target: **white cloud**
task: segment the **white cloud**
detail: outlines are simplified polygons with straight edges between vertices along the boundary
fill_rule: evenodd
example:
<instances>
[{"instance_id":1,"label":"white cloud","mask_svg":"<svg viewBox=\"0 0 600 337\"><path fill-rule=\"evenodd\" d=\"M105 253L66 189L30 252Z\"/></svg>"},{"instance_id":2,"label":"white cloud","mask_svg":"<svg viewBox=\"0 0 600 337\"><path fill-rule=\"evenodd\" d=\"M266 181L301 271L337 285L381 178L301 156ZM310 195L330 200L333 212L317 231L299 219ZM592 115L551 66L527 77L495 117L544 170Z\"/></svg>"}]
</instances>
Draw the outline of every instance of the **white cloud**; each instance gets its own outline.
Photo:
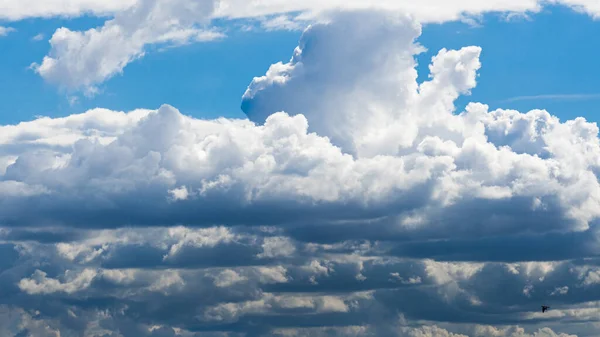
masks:
<instances>
[{"instance_id":1,"label":"white cloud","mask_svg":"<svg viewBox=\"0 0 600 337\"><path fill-rule=\"evenodd\" d=\"M600 13L600 8L596 0L519 0L475 2L466 0L445 1L441 0L428 0L417 2L406 0L385 0L374 2L366 0L354 0L348 1L334 0L326 1L310 0L299 2L293 2L277 0L269 0L258 2L251 2L240 0L222 0L213 16L239 18L283 14L291 12L319 12L337 9L356 9L375 8L398 11L409 11L416 15L420 21L443 21L460 19L463 14L477 15L485 12L504 11L512 12L539 11L541 6L548 3L566 5L593 15ZM125 11L144 0L111 1L89 0L54 0L50 1L34 0L21 1L13 0L6 0L0 4L0 18L11 20L18 20L30 17L76 16L88 13L99 16L113 14Z\"/></svg>"},{"instance_id":2,"label":"white cloud","mask_svg":"<svg viewBox=\"0 0 600 337\"><path fill-rule=\"evenodd\" d=\"M261 26L267 30L267 31L272 30L301 30L304 26L302 22L300 22L294 18L292 18L287 15L276 15L278 16L265 18L261 20Z\"/></svg>"},{"instance_id":3,"label":"white cloud","mask_svg":"<svg viewBox=\"0 0 600 337\"><path fill-rule=\"evenodd\" d=\"M261 282L268 284L271 283L285 283L289 280L286 275L287 271L284 266L278 266L276 267L261 267L258 269L260 276L259 278Z\"/></svg>"},{"instance_id":4,"label":"white cloud","mask_svg":"<svg viewBox=\"0 0 600 337\"><path fill-rule=\"evenodd\" d=\"M518 96L503 100L503 102L510 102L528 100L591 100L600 98L600 94L546 94L544 95Z\"/></svg>"},{"instance_id":5,"label":"white cloud","mask_svg":"<svg viewBox=\"0 0 600 337\"><path fill-rule=\"evenodd\" d=\"M337 25L310 27L304 35L290 62L286 64L278 63L271 66L265 76L255 78L243 96L243 108L253 121L262 122L271 114L278 111L303 114L309 121L310 131L330 138L334 144L340 146L347 152L365 155L380 153L385 143L390 143L389 135L385 130L394 117L394 112L387 109L407 110L403 118L411 118L408 107L418 100L415 64L412 55L423 49L412 42L420 35L421 27L406 17L389 16L388 21L382 22L379 15L363 15L359 21L350 13L337 18ZM352 41L341 37L351 31L356 34ZM317 43L319 39L326 36L328 44ZM410 127L405 126L407 138L411 133ZM371 51L365 54L362 48L367 48ZM315 78L310 83L303 78ZM391 144L391 151L395 151L395 143ZM358 99L348 100L348 97L362 97ZM392 49L395 53L385 53ZM401 82L398 78L407 79ZM373 116L367 119L362 116ZM400 33L394 35L392 31Z\"/></svg>"},{"instance_id":6,"label":"white cloud","mask_svg":"<svg viewBox=\"0 0 600 337\"><path fill-rule=\"evenodd\" d=\"M166 294L168 294L170 290L174 288L179 290L185 286L185 282L177 271L166 271L158 275L158 278L153 281L149 288L152 291L160 291Z\"/></svg>"},{"instance_id":7,"label":"white cloud","mask_svg":"<svg viewBox=\"0 0 600 337\"><path fill-rule=\"evenodd\" d=\"M262 246L263 252L257 256L260 258L271 258L279 256L292 256L295 252L295 248L288 238L284 237L266 237Z\"/></svg>"},{"instance_id":8,"label":"white cloud","mask_svg":"<svg viewBox=\"0 0 600 337\"><path fill-rule=\"evenodd\" d=\"M528 334L522 327L516 326L512 326L501 329L490 326L477 326L470 330L471 334L456 333L442 327L435 325L431 326L413 327L400 326L387 335L401 337L464 337L468 336L475 337L574 337L577 335L570 335L556 332L549 328L543 328ZM369 326L345 326L347 327L315 328L287 329L278 329L275 333L276 336L295 337L314 336L318 337L325 336L371 336L380 331L378 331Z\"/></svg>"},{"instance_id":9,"label":"white cloud","mask_svg":"<svg viewBox=\"0 0 600 337\"><path fill-rule=\"evenodd\" d=\"M347 312L349 309L345 302L353 300L351 295L344 298L336 296L297 296L289 295L277 296L270 294L265 294L261 299L239 303L224 303L214 307L207 308L203 316L206 321L233 322L243 315L252 314L265 314L271 312L276 312L282 310L295 310L306 311L316 313L340 313Z\"/></svg>"},{"instance_id":10,"label":"white cloud","mask_svg":"<svg viewBox=\"0 0 600 337\"><path fill-rule=\"evenodd\" d=\"M592 0L550 0L549 3L560 4L569 6L579 11L592 15L595 19L600 18L600 3L596 1Z\"/></svg>"},{"instance_id":11,"label":"white cloud","mask_svg":"<svg viewBox=\"0 0 600 337\"><path fill-rule=\"evenodd\" d=\"M217 287L228 287L233 285L237 283L243 282L248 280L246 277L239 275L236 271L227 269L223 271L216 276L214 283Z\"/></svg>"},{"instance_id":12,"label":"white cloud","mask_svg":"<svg viewBox=\"0 0 600 337\"><path fill-rule=\"evenodd\" d=\"M217 228L194 230L182 227L177 227L169 229L169 235L178 242L171 246L168 257L171 257L175 255L185 246L202 247L206 246L213 247L222 242L229 242L235 239L235 235L231 233L228 229L223 227Z\"/></svg>"},{"instance_id":13,"label":"white cloud","mask_svg":"<svg viewBox=\"0 0 600 337\"><path fill-rule=\"evenodd\" d=\"M442 328L435 326L427 326L425 327L408 329L404 329L408 336L413 337L434 337L432 336L441 337L468 337L461 334L456 334Z\"/></svg>"},{"instance_id":14,"label":"white cloud","mask_svg":"<svg viewBox=\"0 0 600 337\"><path fill-rule=\"evenodd\" d=\"M515 1L490 1L482 2L429 0L418 2L403 0L398 1L386 0L376 2L360 0L343 1L339 0L325 1L309 0L302 2L288 2L277 0L269 0L258 3L247 2L240 0L227 0L222 2L215 16L236 17L252 17L291 12L309 12L308 16L330 10L347 9L380 9L399 12L408 12L412 14L420 21L436 21L436 22L460 19L464 13L473 15L495 11L538 11L540 6L537 0Z\"/></svg>"},{"instance_id":15,"label":"white cloud","mask_svg":"<svg viewBox=\"0 0 600 337\"><path fill-rule=\"evenodd\" d=\"M104 252L104 248L100 247L96 249L95 248L85 244L74 244L60 242L56 246L58 254L71 261L81 258L83 262L88 262L94 259Z\"/></svg>"},{"instance_id":16,"label":"white cloud","mask_svg":"<svg viewBox=\"0 0 600 337\"><path fill-rule=\"evenodd\" d=\"M18 157L14 156L2 156L4 157L0 157L0 172L2 175L5 174L7 167L13 164Z\"/></svg>"},{"instance_id":17,"label":"white cloud","mask_svg":"<svg viewBox=\"0 0 600 337\"><path fill-rule=\"evenodd\" d=\"M186 200L189 196L189 192L185 186L181 186L183 187L173 189L169 191L173 200L177 201L178 200Z\"/></svg>"},{"instance_id":18,"label":"white cloud","mask_svg":"<svg viewBox=\"0 0 600 337\"><path fill-rule=\"evenodd\" d=\"M391 278L400 282L404 284L418 284L422 282L421 278L419 277L415 277L406 279L401 276L400 275L400 274L396 272L390 274Z\"/></svg>"},{"instance_id":19,"label":"white cloud","mask_svg":"<svg viewBox=\"0 0 600 337\"><path fill-rule=\"evenodd\" d=\"M0 1L0 18L7 20L19 20L27 18L38 17L46 18L58 16L75 17L88 13L95 15L101 16L124 10L133 5L138 0L41 0L28 0L22 1L10 0Z\"/></svg>"},{"instance_id":20,"label":"white cloud","mask_svg":"<svg viewBox=\"0 0 600 337\"><path fill-rule=\"evenodd\" d=\"M91 269L87 269L74 276L72 272L66 275L67 279L65 282L52 278L48 278L46 273L37 269L30 279L22 279L18 285L21 290L29 294L50 294L56 292L64 292L68 294L74 293L89 287L92 281L96 277L97 272Z\"/></svg>"},{"instance_id":21,"label":"white cloud","mask_svg":"<svg viewBox=\"0 0 600 337\"><path fill-rule=\"evenodd\" d=\"M71 146L79 139L88 139L106 144L112 142L115 136L125 131L127 124L133 125L151 112L150 110L136 110L128 113L112 111L105 109L93 109L84 113L61 118L41 117L33 121L19 123L18 125L12 125L0 126L0 145L7 147L17 144L34 147L57 146Z\"/></svg>"},{"instance_id":22,"label":"white cloud","mask_svg":"<svg viewBox=\"0 0 600 337\"><path fill-rule=\"evenodd\" d=\"M561 333L556 332L549 328L541 328L536 330L531 333L527 333L523 327L517 326L512 326L501 329L489 326L478 326L473 329L473 335L479 337L487 336L502 337L574 337L577 335L572 335Z\"/></svg>"},{"instance_id":23,"label":"white cloud","mask_svg":"<svg viewBox=\"0 0 600 337\"><path fill-rule=\"evenodd\" d=\"M568 285L563 287L557 288L550 294L554 296L557 295L566 295L568 293L569 289Z\"/></svg>"},{"instance_id":24,"label":"white cloud","mask_svg":"<svg viewBox=\"0 0 600 337\"><path fill-rule=\"evenodd\" d=\"M221 33L209 29L205 30L198 25L205 24L213 11L213 0L190 1L180 0L143 0L121 12L118 12L114 18L108 21L101 27L88 30L84 32L72 31L64 27L57 30L50 39L51 51L43 60L41 64L34 64L33 68L46 80L70 90L84 90L89 94L93 94L98 90L95 86L122 72L126 65L136 59L143 57L147 46L156 44L180 45L193 41L206 41L221 37Z\"/></svg>"},{"instance_id":25,"label":"white cloud","mask_svg":"<svg viewBox=\"0 0 600 337\"><path fill-rule=\"evenodd\" d=\"M0 37L2 37L6 36L11 33L17 31L14 28L10 27L8 27L0 26Z\"/></svg>"}]
</instances>

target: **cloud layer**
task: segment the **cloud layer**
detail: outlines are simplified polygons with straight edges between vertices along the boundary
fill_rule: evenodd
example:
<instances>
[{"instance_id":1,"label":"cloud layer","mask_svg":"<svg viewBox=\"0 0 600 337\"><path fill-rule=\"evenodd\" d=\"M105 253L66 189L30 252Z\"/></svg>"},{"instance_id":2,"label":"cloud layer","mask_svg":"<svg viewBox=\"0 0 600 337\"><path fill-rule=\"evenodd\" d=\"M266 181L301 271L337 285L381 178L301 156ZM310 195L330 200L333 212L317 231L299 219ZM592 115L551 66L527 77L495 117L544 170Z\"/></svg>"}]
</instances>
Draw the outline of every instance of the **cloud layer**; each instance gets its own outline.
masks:
<instances>
[{"instance_id":1,"label":"cloud layer","mask_svg":"<svg viewBox=\"0 0 600 337\"><path fill-rule=\"evenodd\" d=\"M589 336L596 335L600 277L597 226L600 199L598 127L581 118L564 122L544 111L489 110L483 103L470 103L464 111L455 111L454 101L475 87L481 49L476 46L441 51L431 60L429 81L417 83L414 56L424 49L415 42L422 28L411 18L391 11L331 11L324 22L308 27L289 63L273 64L264 76L253 79L241 103L250 120L199 120L184 115L173 107L125 112L97 109L63 118L48 118L0 127L0 288L0 326L4 334L46 336L439 336ZM549 313L538 312L541 303L553 306ZM131 33L147 29L134 24Z\"/></svg>"},{"instance_id":2,"label":"cloud layer","mask_svg":"<svg viewBox=\"0 0 600 337\"><path fill-rule=\"evenodd\" d=\"M438 21L455 20L464 15L476 15L488 12L516 12L537 11L544 5L563 5L571 7L594 16L600 15L600 6L595 0L516 0L476 2L465 0L444 1L440 0L428 0L417 2L406 0L384 0L376 2L365 0L357 0L343 1L337 0L323 1L309 0L301 2L292 2L277 0L269 0L257 2L251 2L240 0L220 0L214 17L242 18L284 14L295 12L317 12L344 9L379 9L397 11L410 12L418 16L419 21ZM93 0L54 0L50 1L34 0L21 1L13 0L5 0L0 5L0 18L7 20L18 20L34 17L77 16L85 14L101 15L109 15L128 10L132 7L143 3L148 0L107 1ZM179 0L170 0L176 2Z\"/></svg>"}]
</instances>

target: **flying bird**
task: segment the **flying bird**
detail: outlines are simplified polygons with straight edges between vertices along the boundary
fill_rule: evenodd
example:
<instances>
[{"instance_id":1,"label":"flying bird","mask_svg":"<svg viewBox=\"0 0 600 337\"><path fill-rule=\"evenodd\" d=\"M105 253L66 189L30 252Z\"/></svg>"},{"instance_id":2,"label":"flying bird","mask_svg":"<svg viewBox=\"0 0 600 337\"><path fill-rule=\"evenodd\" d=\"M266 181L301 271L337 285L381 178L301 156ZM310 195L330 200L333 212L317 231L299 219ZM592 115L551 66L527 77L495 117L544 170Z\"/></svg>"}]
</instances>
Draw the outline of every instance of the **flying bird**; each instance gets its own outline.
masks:
<instances>
[{"instance_id":1,"label":"flying bird","mask_svg":"<svg viewBox=\"0 0 600 337\"><path fill-rule=\"evenodd\" d=\"M541 307L542 309L542 313L543 313L549 309L551 307L542 305Z\"/></svg>"}]
</instances>

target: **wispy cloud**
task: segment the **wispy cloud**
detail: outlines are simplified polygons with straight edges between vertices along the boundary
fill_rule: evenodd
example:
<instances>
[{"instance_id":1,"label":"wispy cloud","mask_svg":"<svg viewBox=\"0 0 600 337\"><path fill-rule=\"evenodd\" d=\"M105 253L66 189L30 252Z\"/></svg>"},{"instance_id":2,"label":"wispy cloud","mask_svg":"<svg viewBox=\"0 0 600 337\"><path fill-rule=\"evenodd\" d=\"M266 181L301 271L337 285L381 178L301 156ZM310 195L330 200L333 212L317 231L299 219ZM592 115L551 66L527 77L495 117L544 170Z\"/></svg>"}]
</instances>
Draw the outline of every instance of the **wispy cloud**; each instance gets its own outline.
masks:
<instances>
[{"instance_id":1,"label":"wispy cloud","mask_svg":"<svg viewBox=\"0 0 600 337\"><path fill-rule=\"evenodd\" d=\"M11 27L8 27L0 26L0 37L6 36L11 33L15 31L17 30Z\"/></svg>"},{"instance_id":2,"label":"wispy cloud","mask_svg":"<svg viewBox=\"0 0 600 337\"><path fill-rule=\"evenodd\" d=\"M518 96L506 99L500 102L510 102L532 100L581 100L600 99L600 93L596 93L594 94L548 94L538 95L522 96Z\"/></svg>"}]
</instances>

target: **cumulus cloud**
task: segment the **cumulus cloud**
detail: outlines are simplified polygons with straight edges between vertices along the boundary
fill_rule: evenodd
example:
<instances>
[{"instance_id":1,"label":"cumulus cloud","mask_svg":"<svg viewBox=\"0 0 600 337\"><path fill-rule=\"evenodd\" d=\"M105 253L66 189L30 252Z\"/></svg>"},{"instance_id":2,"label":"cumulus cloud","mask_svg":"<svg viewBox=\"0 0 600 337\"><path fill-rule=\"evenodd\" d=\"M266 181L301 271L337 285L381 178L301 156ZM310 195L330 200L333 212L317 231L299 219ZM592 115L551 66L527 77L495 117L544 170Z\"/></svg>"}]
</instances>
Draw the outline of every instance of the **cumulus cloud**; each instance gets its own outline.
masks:
<instances>
[{"instance_id":1,"label":"cumulus cloud","mask_svg":"<svg viewBox=\"0 0 600 337\"><path fill-rule=\"evenodd\" d=\"M136 59L143 57L147 46L155 44L182 45L193 41L206 41L220 38L222 34L211 29L205 29L201 26L210 16L214 9L213 0L192 1L178 0L145 0L136 2L124 11L118 13L101 27L88 30L84 32L73 31L64 27L57 30L50 39L51 49L49 55L44 58L41 64L33 64L35 71L48 81L70 90L86 90L88 94L92 94L97 90L96 85L122 72L126 65Z\"/></svg>"},{"instance_id":2,"label":"cumulus cloud","mask_svg":"<svg viewBox=\"0 0 600 337\"><path fill-rule=\"evenodd\" d=\"M37 269L35 273L30 279L22 279L19 283L19 288L23 291L29 294L43 294L59 292L73 293L85 288L89 287L90 283L97 274L92 270L87 269L75 277L71 277L64 283L59 281L59 280L48 278L46 273Z\"/></svg>"},{"instance_id":3,"label":"cumulus cloud","mask_svg":"<svg viewBox=\"0 0 600 337\"><path fill-rule=\"evenodd\" d=\"M62 118L45 118L0 128L0 303L16 314L0 327L14 334L106 336L397 336L590 336L596 333L599 282L597 221L600 199L598 126L581 118L565 122L540 109L524 113L473 103L457 112L453 101L475 88L482 48L475 46L439 51L431 61L429 80L418 84L414 58L424 48L415 42L422 28L411 17L389 11L328 12L327 21L307 27L290 62L272 65L263 76L253 79L241 103L249 119L198 120L166 104L158 109L123 112L98 109ZM550 304L553 309L542 315L539 305Z\"/></svg>"}]
</instances>

